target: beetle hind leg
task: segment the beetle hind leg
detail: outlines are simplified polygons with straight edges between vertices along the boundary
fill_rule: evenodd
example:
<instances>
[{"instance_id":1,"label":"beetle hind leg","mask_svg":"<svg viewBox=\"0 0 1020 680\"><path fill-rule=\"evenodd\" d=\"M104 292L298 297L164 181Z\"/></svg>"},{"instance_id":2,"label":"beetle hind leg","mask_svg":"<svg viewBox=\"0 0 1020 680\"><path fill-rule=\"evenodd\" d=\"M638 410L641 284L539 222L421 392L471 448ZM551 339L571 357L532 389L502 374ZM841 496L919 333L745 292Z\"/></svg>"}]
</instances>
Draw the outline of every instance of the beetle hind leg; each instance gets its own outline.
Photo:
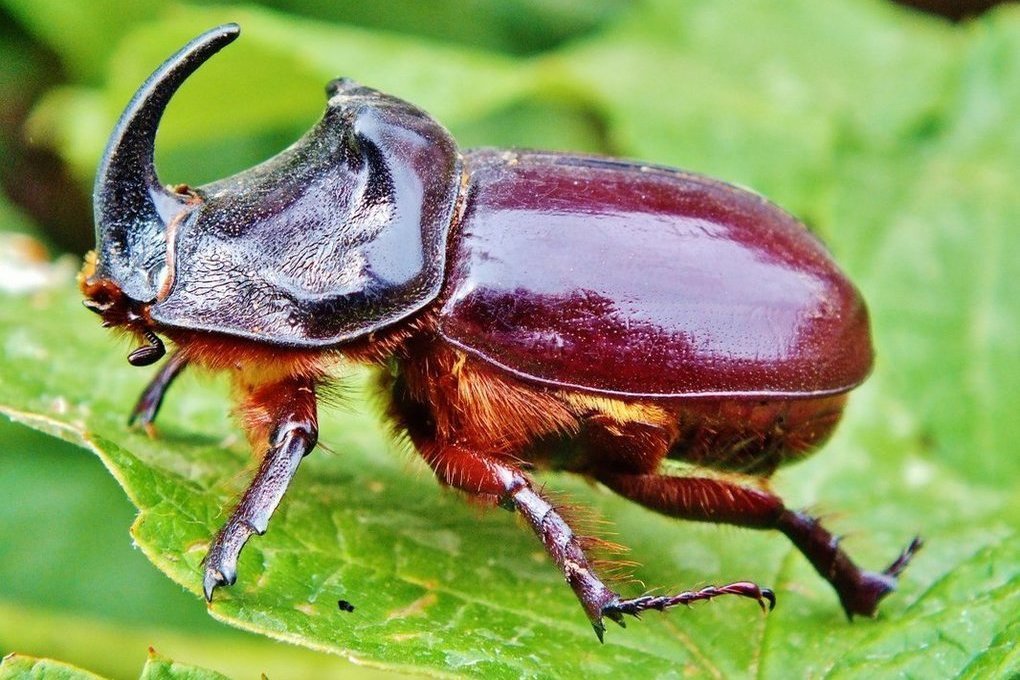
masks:
<instances>
[{"instance_id":1,"label":"beetle hind leg","mask_svg":"<svg viewBox=\"0 0 1020 680\"><path fill-rule=\"evenodd\" d=\"M882 572L861 570L839 545L839 539L826 530L818 520L803 513L787 509L780 498L764 490L714 478L680 477L658 474L621 474L609 472L596 475L597 479L619 494L660 513L684 519L729 524L750 528L780 530L802 552L816 570L835 589L848 618L858 615L873 616L881 600L896 588L897 578L921 546L920 539L915 538L899 557Z\"/></svg>"},{"instance_id":2,"label":"beetle hind leg","mask_svg":"<svg viewBox=\"0 0 1020 680\"><path fill-rule=\"evenodd\" d=\"M827 531L817 519L803 513L784 509L776 521L776 528L786 535L805 556L819 573L829 581L837 592L848 619L852 619L855 615L874 616L881 600L895 590L899 576L924 543L917 536L887 568L880 572L859 569L839 545L840 539Z\"/></svg>"}]
</instances>

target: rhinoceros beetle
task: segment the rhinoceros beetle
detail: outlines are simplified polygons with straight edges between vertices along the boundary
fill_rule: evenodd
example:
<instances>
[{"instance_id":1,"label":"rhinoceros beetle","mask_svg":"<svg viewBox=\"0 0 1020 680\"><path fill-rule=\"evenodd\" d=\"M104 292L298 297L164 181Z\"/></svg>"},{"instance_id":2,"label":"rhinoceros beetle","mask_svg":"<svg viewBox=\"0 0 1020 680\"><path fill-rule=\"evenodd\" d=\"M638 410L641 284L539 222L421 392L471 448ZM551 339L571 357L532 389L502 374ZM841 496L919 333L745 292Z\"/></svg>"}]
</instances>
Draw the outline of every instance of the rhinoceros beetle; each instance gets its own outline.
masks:
<instances>
[{"instance_id":1,"label":"rhinoceros beetle","mask_svg":"<svg viewBox=\"0 0 1020 680\"><path fill-rule=\"evenodd\" d=\"M159 120L172 95L192 72L240 33L233 23L203 33L166 61L138 90L114 130L98 171L94 195L97 244L80 277L87 307L145 342L128 357L133 365L150 365L165 354L162 335L177 347L138 400L131 419L150 430L166 390L187 365L231 374L242 422L262 461L254 479L213 541L204 563L204 595L235 582L238 555L251 535L263 533L305 454L317 443L317 391L347 361L376 365L394 424L406 434L442 483L522 514L572 588L601 640L604 616L621 624L624 616L735 593L774 606L774 593L749 581L662 596L623 598L599 579L586 552L591 542L575 533L526 472L542 465L581 474L654 511L679 518L777 530L786 535L836 591L847 615L872 615L918 547L916 538L884 572L861 571L817 519L788 507L766 484L776 467L809 454L832 434L850 391L868 376L873 358L866 304L817 239L791 216L752 192L679 170L595 156L492 149L460 151L448 132L419 107L343 78L330 82L324 118L290 148L250 170L201 187L162 187L153 166L153 144ZM666 459L686 462L693 471L681 476L664 470Z\"/></svg>"}]
</instances>

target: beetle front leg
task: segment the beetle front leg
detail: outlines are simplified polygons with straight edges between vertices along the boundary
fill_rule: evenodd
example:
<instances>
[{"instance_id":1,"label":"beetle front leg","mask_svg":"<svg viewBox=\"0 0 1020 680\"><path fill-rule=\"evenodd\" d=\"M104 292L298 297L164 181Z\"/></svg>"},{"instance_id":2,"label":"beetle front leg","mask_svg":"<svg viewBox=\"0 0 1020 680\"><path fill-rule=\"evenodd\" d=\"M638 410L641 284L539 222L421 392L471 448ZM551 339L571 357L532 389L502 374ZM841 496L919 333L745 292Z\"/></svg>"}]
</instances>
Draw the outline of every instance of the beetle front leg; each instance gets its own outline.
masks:
<instances>
[{"instance_id":1,"label":"beetle front leg","mask_svg":"<svg viewBox=\"0 0 1020 680\"><path fill-rule=\"evenodd\" d=\"M839 539L822 527L818 520L803 513L787 509L780 498L766 491L716 479L671 476L658 474L633 474L597 473L596 477L610 488L625 497L663 514L685 519L730 524L750 528L780 530L801 551L820 575L836 590L848 618L858 615L873 616L881 599L894 590L899 575L922 544L916 537L894 562L881 572L861 570L839 545Z\"/></svg>"},{"instance_id":2,"label":"beetle front leg","mask_svg":"<svg viewBox=\"0 0 1020 680\"><path fill-rule=\"evenodd\" d=\"M268 418L269 432L269 447L252 482L227 521L215 538L204 561L205 569L203 588L206 599L211 602L215 588L224 585L231 585L236 581L238 556L248 539L254 534L264 534L303 457L313 449L317 440L316 400L313 381L294 379L275 384L256 391L249 400L248 410Z\"/></svg>"},{"instance_id":3,"label":"beetle front leg","mask_svg":"<svg viewBox=\"0 0 1020 680\"><path fill-rule=\"evenodd\" d=\"M422 447L423 456L441 480L445 483L478 496L499 500L501 505L515 509L523 516L563 574L587 614L596 634L601 642L605 628L603 621L604 615L623 626L623 614L635 616L648 609L661 610L729 594L747 597L757 600L764 610L766 601L774 606L774 594L751 583L741 582L719 587L707 587L697 591L688 591L670 596L623 599L606 585L594 572L581 541L554 506L535 489L531 481L523 471L503 459L451 445L446 447L428 446Z\"/></svg>"},{"instance_id":4,"label":"beetle front leg","mask_svg":"<svg viewBox=\"0 0 1020 680\"><path fill-rule=\"evenodd\" d=\"M161 406L167 390L187 365L188 361L178 349L171 354L143 391L132 410L128 421L129 425L139 425L150 437L155 435L153 423Z\"/></svg>"}]
</instances>

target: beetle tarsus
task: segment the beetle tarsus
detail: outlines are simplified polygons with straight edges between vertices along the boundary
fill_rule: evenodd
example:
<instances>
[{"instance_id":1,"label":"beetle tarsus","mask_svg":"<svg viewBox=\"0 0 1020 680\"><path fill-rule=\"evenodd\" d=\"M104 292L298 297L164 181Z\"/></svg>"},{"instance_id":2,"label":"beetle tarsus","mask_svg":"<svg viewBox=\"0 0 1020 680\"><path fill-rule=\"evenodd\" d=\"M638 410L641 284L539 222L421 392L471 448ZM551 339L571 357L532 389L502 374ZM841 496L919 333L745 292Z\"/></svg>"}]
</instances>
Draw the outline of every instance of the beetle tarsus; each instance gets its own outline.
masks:
<instances>
[{"instance_id":1,"label":"beetle tarsus","mask_svg":"<svg viewBox=\"0 0 1020 680\"><path fill-rule=\"evenodd\" d=\"M718 587L712 586L671 596L647 596L623 600L596 575L583 546L583 541L571 528L557 508L534 487L530 479L522 470L496 457L452 444L442 445L429 438L427 430L421 433L411 429L426 460L443 482L477 495L484 495L510 502L533 530L563 574L588 616L594 631L600 641L604 641L605 617L625 628L625 615L638 617L641 612L650 609L662 610L724 595L735 595L755 599L764 610L767 602L770 609L775 603L775 593L750 582L738 582Z\"/></svg>"},{"instance_id":2,"label":"beetle tarsus","mask_svg":"<svg viewBox=\"0 0 1020 680\"><path fill-rule=\"evenodd\" d=\"M695 520L721 522L757 529L777 529L785 534L835 590L848 617L856 615L873 616L881 599L894 590L897 578L921 544L916 538L884 572L862 571L841 547L839 538L825 529L817 519L807 514L787 509L780 498L764 490L717 479L650 474L640 475L625 475L614 473L600 473L597 478L619 494L667 515Z\"/></svg>"},{"instance_id":3,"label":"beetle tarsus","mask_svg":"<svg viewBox=\"0 0 1020 680\"><path fill-rule=\"evenodd\" d=\"M663 611L666 609L681 605L688 606L697 601L710 600L723 595L736 595L756 600L764 612L771 611L775 606L776 599L773 591L750 582L736 582L721 587L709 586L696 591L687 591L671 596L646 596L613 602L603 608L603 614L623 626L622 614L638 617L641 612L649 610Z\"/></svg>"}]
</instances>

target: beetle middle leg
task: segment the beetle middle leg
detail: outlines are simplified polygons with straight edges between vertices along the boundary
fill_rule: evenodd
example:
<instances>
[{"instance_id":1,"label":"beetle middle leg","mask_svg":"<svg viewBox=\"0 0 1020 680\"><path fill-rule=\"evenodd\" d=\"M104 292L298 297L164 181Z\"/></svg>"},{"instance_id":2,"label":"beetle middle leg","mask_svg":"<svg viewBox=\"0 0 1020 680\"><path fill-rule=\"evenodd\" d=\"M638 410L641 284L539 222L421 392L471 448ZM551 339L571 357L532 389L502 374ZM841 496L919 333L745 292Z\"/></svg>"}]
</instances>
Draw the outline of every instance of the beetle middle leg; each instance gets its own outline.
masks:
<instances>
[{"instance_id":1,"label":"beetle middle leg","mask_svg":"<svg viewBox=\"0 0 1020 680\"><path fill-rule=\"evenodd\" d=\"M499 457L468 450L456 445L440 445L425 443L420 448L423 456L442 482L483 498L496 499L502 506L517 510L542 542L547 552L559 568L587 614L598 637L602 641L605 628L603 621L604 615L623 626L623 614L636 616L649 609L661 610L723 595L737 595L757 600L764 610L766 601L774 607L774 595L767 589L760 588L754 583L740 582L718 587L711 586L670 596L645 596L626 600L608 587L595 573L579 536L575 534L558 510L535 488L527 475L515 465Z\"/></svg>"},{"instance_id":2,"label":"beetle middle leg","mask_svg":"<svg viewBox=\"0 0 1020 680\"><path fill-rule=\"evenodd\" d=\"M817 519L803 513L787 509L779 497L761 489L715 478L679 477L660 474L620 474L612 472L596 473L597 479L616 492L655 511L678 518L731 524L748 528L780 530L802 552L819 574L834 587L849 619L856 615L873 616L880 600L895 588L898 576L922 544L916 537L899 557L882 572L861 570L839 545L839 538L828 532Z\"/></svg>"},{"instance_id":3,"label":"beetle middle leg","mask_svg":"<svg viewBox=\"0 0 1020 680\"><path fill-rule=\"evenodd\" d=\"M291 378L253 389L245 405L246 423L254 436L265 431L268 439L268 448L253 480L227 521L213 541L205 559L204 592L206 599L211 601L215 587L234 584L237 574L237 559L244 545L253 534L265 534L270 519L285 493L303 457L313 449L317 440L316 396L313 379Z\"/></svg>"},{"instance_id":4,"label":"beetle middle leg","mask_svg":"<svg viewBox=\"0 0 1020 680\"><path fill-rule=\"evenodd\" d=\"M171 354L143 391L132 410L128 421L129 425L137 424L147 432L150 436L154 435L153 424L161 406L167 390L188 364L187 360L179 349Z\"/></svg>"},{"instance_id":5,"label":"beetle middle leg","mask_svg":"<svg viewBox=\"0 0 1020 680\"><path fill-rule=\"evenodd\" d=\"M523 388L515 382L481 371L469 361L430 346L424 355L404 364L401 374L386 383L391 393L391 413L441 482L479 498L519 512L534 531L578 598L601 641L604 631L604 616L622 625L624 614L637 615L648 609L660 610L728 594L756 599L763 608L774 603L773 593L752 583L740 582L667 596L623 598L607 586L595 572L585 550L586 540L575 533L556 507L538 491L518 461L530 455L530 447L546 435L576 437L581 419L592 419L602 427L615 418L601 419L598 414L603 401L568 397ZM630 463L653 466L665 455L666 438L655 426L641 429L638 439L657 442L656 450ZM648 417L649 409L635 408L616 416Z\"/></svg>"}]
</instances>

